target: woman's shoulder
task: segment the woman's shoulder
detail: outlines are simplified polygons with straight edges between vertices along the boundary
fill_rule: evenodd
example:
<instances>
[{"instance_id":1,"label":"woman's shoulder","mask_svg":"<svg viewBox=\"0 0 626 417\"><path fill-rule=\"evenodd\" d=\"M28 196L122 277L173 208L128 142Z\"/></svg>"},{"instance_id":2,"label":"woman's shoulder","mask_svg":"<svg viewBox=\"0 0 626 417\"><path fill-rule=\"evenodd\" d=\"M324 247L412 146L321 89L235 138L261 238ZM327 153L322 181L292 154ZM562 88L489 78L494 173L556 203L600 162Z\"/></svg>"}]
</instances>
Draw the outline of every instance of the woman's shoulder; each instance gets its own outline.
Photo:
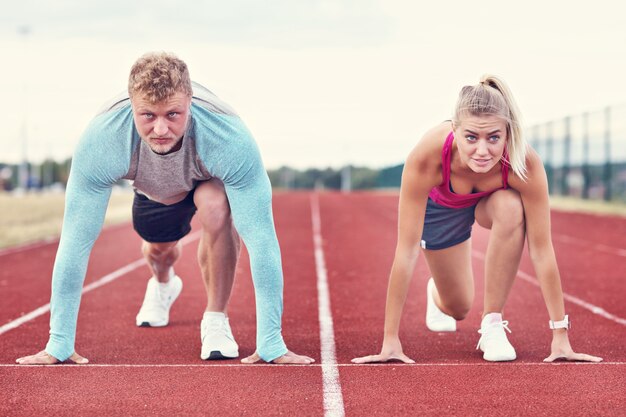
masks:
<instances>
[{"instance_id":1,"label":"woman's shoulder","mask_svg":"<svg viewBox=\"0 0 626 417\"><path fill-rule=\"evenodd\" d=\"M420 190L421 196L425 198L431 188L441 183L442 179L442 150L447 137L451 130L451 123L447 122L436 126L428 130L414 147L406 159L403 174L402 187L405 189Z\"/></svg>"},{"instance_id":2,"label":"woman's shoulder","mask_svg":"<svg viewBox=\"0 0 626 417\"><path fill-rule=\"evenodd\" d=\"M445 139L452 130L452 122L449 120L447 120L434 126L425 132L423 136L422 135L422 140L427 139L433 139L437 138L441 139L442 136Z\"/></svg>"},{"instance_id":3,"label":"woman's shoulder","mask_svg":"<svg viewBox=\"0 0 626 417\"><path fill-rule=\"evenodd\" d=\"M509 185L520 192L532 190L538 187L541 188L546 179L546 175L542 160L538 153L529 145L528 146L525 159L526 172L527 178L521 178L511 170L509 172Z\"/></svg>"},{"instance_id":4,"label":"woman's shoulder","mask_svg":"<svg viewBox=\"0 0 626 417\"><path fill-rule=\"evenodd\" d=\"M424 133L424 134L412 150L407 159L407 162L430 165L433 163L439 163L441 160L442 151L446 140L452 129L451 121L447 121L433 127Z\"/></svg>"}]
</instances>

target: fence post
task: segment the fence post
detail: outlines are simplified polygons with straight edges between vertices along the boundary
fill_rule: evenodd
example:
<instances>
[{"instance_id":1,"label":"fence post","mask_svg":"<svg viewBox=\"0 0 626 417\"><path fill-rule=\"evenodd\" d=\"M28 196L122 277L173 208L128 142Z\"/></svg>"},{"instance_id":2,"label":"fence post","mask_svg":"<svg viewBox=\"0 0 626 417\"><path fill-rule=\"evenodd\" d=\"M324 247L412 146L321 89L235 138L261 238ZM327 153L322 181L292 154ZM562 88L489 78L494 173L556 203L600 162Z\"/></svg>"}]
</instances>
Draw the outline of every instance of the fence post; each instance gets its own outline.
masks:
<instances>
[{"instance_id":1,"label":"fence post","mask_svg":"<svg viewBox=\"0 0 626 417\"><path fill-rule=\"evenodd\" d=\"M553 194L554 190L553 177L554 177L553 172L553 131L552 127L554 122L548 122L546 129L546 140L545 144L546 154L545 168L547 177L548 185L550 194Z\"/></svg>"},{"instance_id":2,"label":"fence post","mask_svg":"<svg viewBox=\"0 0 626 417\"><path fill-rule=\"evenodd\" d=\"M539 126L535 125L528 129L528 131L532 133L529 139L529 143L532 149L533 149L540 155L541 155L540 148L539 150L540 144L538 132L538 127Z\"/></svg>"},{"instance_id":3,"label":"fence post","mask_svg":"<svg viewBox=\"0 0 626 417\"><path fill-rule=\"evenodd\" d=\"M583 159L582 163L583 177L583 186L582 195L583 199L588 199L589 197L590 176L589 167L589 137L588 112L586 112L582 115L583 127Z\"/></svg>"},{"instance_id":4,"label":"fence post","mask_svg":"<svg viewBox=\"0 0 626 417\"><path fill-rule=\"evenodd\" d=\"M561 170L562 174L561 181L561 195L568 196L570 191L569 188L569 183L568 179L570 167L570 156L571 136L570 132L571 118L572 117L568 116L564 119L565 129L563 153L563 165Z\"/></svg>"},{"instance_id":5,"label":"fence post","mask_svg":"<svg viewBox=\"0 0 626 417\"><path fill-rule=\"evenodd\" d=\"M606 201L610 201L612 198L612 193L611 184L612 180L611 163L611 119L610 106L607 106L605 110L605 159L603 180L605 188L604 199Z\"/></svg>"},{"instance_id":6,"label":"fence post","mask_svg":"<svg viewBox=\"0 0 626 417\"><path fill-rule=\"evenodd\" d=\"M341 190L343 193L347 193L351 192L352 188L352 176L351 174L352 168L351 166L347 164L341 170Z\"/></svg>"}]
</instances>

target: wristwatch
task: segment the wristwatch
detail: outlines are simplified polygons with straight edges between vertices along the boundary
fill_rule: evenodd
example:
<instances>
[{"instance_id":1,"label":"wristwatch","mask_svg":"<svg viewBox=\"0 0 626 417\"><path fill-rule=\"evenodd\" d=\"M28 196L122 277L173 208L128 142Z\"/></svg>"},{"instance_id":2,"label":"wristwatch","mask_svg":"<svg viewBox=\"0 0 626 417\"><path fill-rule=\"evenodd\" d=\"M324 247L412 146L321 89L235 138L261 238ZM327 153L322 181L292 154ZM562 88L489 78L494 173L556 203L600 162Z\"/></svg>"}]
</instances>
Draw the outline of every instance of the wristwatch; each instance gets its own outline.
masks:
<instances>
[{"instance_id":1,"label":"wristwatch","mask_svg":"<svg viewBox=\"0 0 626 417\"><path fill-rule=\"evenodd\" d=\"M571 327L571 322L568 317L568 315L565 315L564 319L560 321L555 321L549 320L549 325L550 329L559 329L563 328L566 329L570 329Z\"/></svg>"}]
</instances>

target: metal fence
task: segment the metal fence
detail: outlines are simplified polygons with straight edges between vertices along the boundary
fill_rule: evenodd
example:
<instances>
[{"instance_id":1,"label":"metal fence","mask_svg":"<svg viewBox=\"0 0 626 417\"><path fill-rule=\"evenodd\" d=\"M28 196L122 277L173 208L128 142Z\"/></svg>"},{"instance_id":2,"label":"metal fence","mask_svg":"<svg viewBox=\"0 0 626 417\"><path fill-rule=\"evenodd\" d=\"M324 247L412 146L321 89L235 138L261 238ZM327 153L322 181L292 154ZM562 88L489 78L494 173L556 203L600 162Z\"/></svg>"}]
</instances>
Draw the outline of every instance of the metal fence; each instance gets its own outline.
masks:
<instances>
[{"instance_id":1,"label":"metal fence","mask_svg":"<svg viewBox=\"0 0 626 417\"><path fill-rule=\"evenodd\" d=\"M542 158L548 177L550 194L570 196L586 199L599 199L626 202L626 104L610 106L598 111L569 116L530 127L527 131L530 142Z\"/></svg>"}]
</instances>

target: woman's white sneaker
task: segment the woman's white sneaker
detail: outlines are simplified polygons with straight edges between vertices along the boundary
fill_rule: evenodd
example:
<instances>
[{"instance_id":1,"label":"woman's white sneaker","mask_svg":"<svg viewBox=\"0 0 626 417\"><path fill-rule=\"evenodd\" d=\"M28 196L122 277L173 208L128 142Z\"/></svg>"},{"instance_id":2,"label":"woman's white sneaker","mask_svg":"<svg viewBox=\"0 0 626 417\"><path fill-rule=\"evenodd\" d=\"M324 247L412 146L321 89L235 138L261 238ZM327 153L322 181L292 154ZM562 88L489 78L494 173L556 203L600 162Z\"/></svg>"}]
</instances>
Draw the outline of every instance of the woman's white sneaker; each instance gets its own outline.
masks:
<instances>
[{"instance_id":1,"label":"woman's white sneaker","mask_svg":"<svg viewBox=\"0 0 626 417\"><path fill-rule=\"evenodd\" d=\"M452 332L456 331L456 320L452 317L442 312L435 303L432 295L435 288L435 284L433 278L431 277L428 282L427 287L427 299L426 322L428 329L435 332Z\"/></svg>"},{"instance_id":2,"label":"woman's white sneaker","mask_svg":"<svg viewBox=\"0 0 626 417\"><path fill-rule=\"evenodd\" d=\"M505 331L512 332L508 327L508 321L503 321L501 313L488 313L482 320L480 329L478 332L481 336L478 343L477 348L484 352L483 359L494 362L499 361L511 361L516 359L516 354L515 350L508 340Z\"/></svg>"},{"instance_id":3,"label":"woman's white sneaker","mask_svg":"<svg viewBox=\"0 0 626 417\"><path fill-rule=\"evenodd\" d=\"M167 284L162 284L157 281L155 277L151 277L148 282L144 299L139 312L136 317L136 325L140 327L160 327L167 326L169 322L169 312L172 305L179 295L182 289L182 281L179 276L174 275Z\"/></svg>"}]
</instances>

